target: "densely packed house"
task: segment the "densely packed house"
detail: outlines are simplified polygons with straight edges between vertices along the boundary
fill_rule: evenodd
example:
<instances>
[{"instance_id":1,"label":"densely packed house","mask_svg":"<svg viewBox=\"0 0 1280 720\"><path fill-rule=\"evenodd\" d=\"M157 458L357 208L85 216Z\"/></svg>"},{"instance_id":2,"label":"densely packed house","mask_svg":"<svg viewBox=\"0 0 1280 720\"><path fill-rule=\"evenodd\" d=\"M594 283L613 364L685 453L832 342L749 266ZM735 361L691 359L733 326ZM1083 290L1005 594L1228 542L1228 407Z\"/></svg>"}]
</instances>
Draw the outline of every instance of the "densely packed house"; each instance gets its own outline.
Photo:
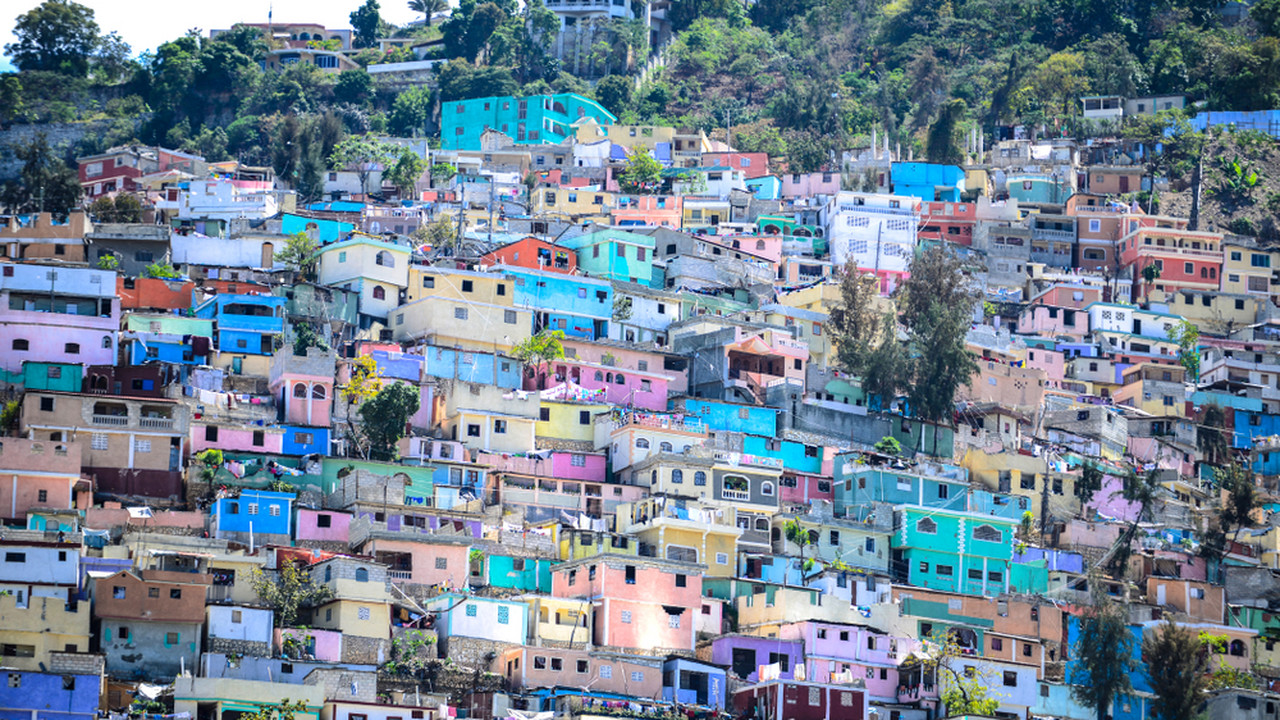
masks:
<instances>
[{"instance_id":1,"label":"densely packed house","mask_svg":"<svg viewBox=\"0 0 1280 720\"><path fill-rule=\"evenodd\" d=\"M1236 457L1265 485L1280 474L1280 251L1154 213L1120 196L1151 181L1138 167L1086 166L1072 141L1010 140L972 153L964 167L904 161L871 144L826 172L800 174L687 129L622 125L592 100L569 94L442 104L443 149L420 152L460 171L447 181L424 174L410 196L331 172L324 199L306 204L270 173L159 148L119 147L80 161L86 199L134 192L144 203L143 223L100 223L83 211L0 218L0 384L5 400L0 455L0 708L71 719L132 712L221 720L291 699L301 720L426 720L555 717L735 717L762 720L925 720L946 715L945 693L960 677L980 681L1001 718L1094 718L1070 687L1081 614L1098 595L1125 600L1135 641L1167 620L1218 636L1214 664L1252 675L1255 689L1216 693L1206 710L1217 719L1275 710L1280 537L1264 504L1215 554L1202 552L1222 487L1214 471ZM947 421L924 423L901 398L873 396L840 363L840 337L828 321L847 272L872 275L876 310L892 313L920 253L945 246L981 291L965 341L978 366ZM1147 717L1153 689L1135 669L1131 692L1113 699L1113 718ZM638 193L623 174L642 147L663 169ZM1152 494L1136 501L1127 483L1151 476Z\"/></svg>"}]
</instances>

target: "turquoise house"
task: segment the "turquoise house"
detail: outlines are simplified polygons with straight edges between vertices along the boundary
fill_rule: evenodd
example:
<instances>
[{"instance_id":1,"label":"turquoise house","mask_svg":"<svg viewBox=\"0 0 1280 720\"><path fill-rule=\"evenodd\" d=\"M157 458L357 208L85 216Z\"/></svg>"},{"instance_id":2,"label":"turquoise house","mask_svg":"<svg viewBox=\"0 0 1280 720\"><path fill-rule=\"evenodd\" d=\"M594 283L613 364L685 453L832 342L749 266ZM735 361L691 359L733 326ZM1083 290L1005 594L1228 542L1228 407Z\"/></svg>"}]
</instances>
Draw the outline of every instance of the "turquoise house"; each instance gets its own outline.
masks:
<instances>
[{"instance_id":1,"label":"turquoise house","mask_svg":"<svg viewBox=\"0 0 1280 720\"><path fill-rule=\"evenodd\" d=\"M1010 174L1005 182L1009 198L1024 204L1063 204L1073 193L1070 183L1070 178L1056 174L1032 173Z\"/></svg>"},{"instance_id":2,"label":"turquoise house","mask_svg":"<svg viewBox=\"0 0 1280 720\"><path fill-rule=\"evenodd\" d=\"M441 145L443 150L481 150L481 137L486 130L496 130L511 136L517 145L556 145L574 135L574 124L585 118L591 118L601 125L613 125L617 118L594 100L572 93L562 93L551 95L536 95L525 97L504 96L445 102L441 106Z\"/></svg>"},{"instance_id":3,"label":"turquoise house","mask_svg":"<svg viewBox=\"0 0 1280 720\"><path fill-rule=\"evenodd\" d=\"M84 368L81 364L35 361L24 361L21 371L13 372L0 371L0 379L9 384L20 385L27 391L81 392L83 388Z\"/></svg>"},{"instance_id":4,"label":"turquoise house","mask_svg":"<svg viewBox=\"0 0 1280 720\"><path fill-rule=\"evenodd\" d=\"M695 415L712 430L743 433L773 437L778 433L777 426L778 409L706 398L682 397L669 401L669 407L674 412L682 412L688 415Z\"/></svg>"},{"instance_id":5,"label":"turquoise house","mask_svg":"<svg viewBox=\"0 0 1280 720\"><path fill-rule=\"evenodd\" d=\"M914 197L926 202L960 202L965 191L965 174L963 169L958 166L918 162L893 162L891 166L891 177L894 195Z\"/></svg>"},{"instance_id":6,"label":"turquoise house","mask_svg":"<svg viewBox=\"0 0 1280 720\"><path fill-rule=\"evenodd\" d=\"M895 531L891 539L896 582L938 590L976 595L996 595L1009 592L1015 532L1018 523L1004 518L974 513L907 505L895 512Z\"/></svg>"},{"instance_id":7,"label":"turquoise house","mask_svg":"<svg viewBox=\"0 0 1280 720\"><path fill-rule=\"evenodd\" d=\"M552 560L545 558L521 557L503 554L490 554L485 557L482 570L484 583L491 587L508 589L522 592L550 594L552 586L551 570L554 564Z\"/></svg>"},{"instance_id":8,"label":"turquoise house","mask_svg":"<svg viewBox=\"0 0 1280 720\"><path fill-rule=\"evenodd\" d=\"M778 200L781 196L782 185L781 181L778 177L770 175L761 176L761 177L746 179L744 184L757 200Z\"/></svg>"},{"instance_id":9,"label":"turquoise house","mask_svg":"<svg viewBox=\"0 0 1280 720\"><path fill-rule=\"evenodd\" d=\"M635 283L662 288L661 281L654 285L654 252L656 241L651 236L612 229L606 229L562 240L558 244L576 251L578 268L592 277Z\"/></svg>"},{"instance_id":10,"label":"turquoise house","mask_svg":"<svg viewBox=\"0 0 1280 720\"><path fill-rule=\"evenodd\" d=\"M969 510L969 484L965 472L958 468L950 468L947 476L937 473L928 475L885 465L864 465L861 453L846 453L836 457L833 474L835 479L833 502L833 509L837 516L843 516L850 508L864 506L869 509L872 503L881 502L899 505L910 505L964 512Z\"/></svg>"}]
</instances>

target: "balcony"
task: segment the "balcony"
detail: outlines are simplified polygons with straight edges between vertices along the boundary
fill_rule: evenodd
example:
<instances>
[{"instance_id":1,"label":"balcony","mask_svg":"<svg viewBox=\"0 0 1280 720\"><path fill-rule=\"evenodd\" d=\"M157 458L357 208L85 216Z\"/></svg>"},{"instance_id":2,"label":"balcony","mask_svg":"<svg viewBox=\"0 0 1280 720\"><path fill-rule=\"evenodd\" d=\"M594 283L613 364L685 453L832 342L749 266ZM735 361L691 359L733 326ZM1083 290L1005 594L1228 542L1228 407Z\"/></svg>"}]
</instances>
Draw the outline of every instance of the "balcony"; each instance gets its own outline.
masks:
<instances>
[{"instance_id":1,"label":"balcony","mask_svg":"<svg viewBox=\"0 0 1280 720\"><path fill-rule=\"evenodd\" d=\"M128 416L106 415L102 415L94 414L92 417L92 424L102 426L126 426L129 422Z\"/></svg>"},{"instance_id":2,"label":"balcony","mask_svg":"<svg viewBox=\"0 0 1280 720\"><path fill-rule=\"evenodd\" d=\"M143 429L162 430L173 430L175 426L173 418L153 417L142 417L139 421L139 427ZM94 416L95 424L99 416Z\"/></svg>"},{"instance_id":3,"label":"balcony","mask_svg":"<svg viewBox=\"0 0 1280 720\"><path fill-rule=\"evenodd\" d=\"M387 573L390 580L394 582L409 582L412 578L412 571L406 570L388 570Z\"/></svg>"},{"instance_id":4,"label":"balcony","mask_svg":"<svg viewBox=\"0 0 1280 720\"><path fill-rule=\"evenodd\" d=\"M748 501L750 500L750 491L745 491L731 490L726 488L722 490L722 496L725 500Z\"/></svg>"}]
</instances>

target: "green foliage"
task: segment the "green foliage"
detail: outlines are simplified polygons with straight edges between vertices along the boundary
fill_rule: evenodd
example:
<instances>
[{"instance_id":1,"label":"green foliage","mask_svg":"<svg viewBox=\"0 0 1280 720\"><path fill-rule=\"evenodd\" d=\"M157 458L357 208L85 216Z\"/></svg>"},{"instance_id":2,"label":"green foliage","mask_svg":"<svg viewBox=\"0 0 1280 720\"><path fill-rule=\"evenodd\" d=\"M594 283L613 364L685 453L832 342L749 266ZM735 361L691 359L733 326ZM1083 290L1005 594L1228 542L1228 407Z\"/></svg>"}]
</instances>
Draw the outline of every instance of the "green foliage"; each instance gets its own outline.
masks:
<instances>
[{"instance_id":1,"label":"green foliage","mask_svg":"<svg viewBox=\"0 0 1280 720\"><path fill-rule=\"evenodd\" d=\"M1238 155L1229 159L1225 157L1218 158L1219 183L1216 188L1216 194L1227 199L1246 200L1250 198L1254 190L1263 180L1256 170L1251 167L1247 161L1242 160Z\"/></svg>"},{"instance_id":2,"label":"green foliage","mask_svg":"<svg viewBox=\"0 0 1280 720\"><path fill-rule=\"evenodd\" d=\"M361 136L351 136L337 144L328 158L329 167L336 169L350 169L356 172L360 180L362 193L369 194L368 181L373 170L388 166L399 150L396 146L378 139L370 134Z\"/></svg>"},{"instance_id":3,"label":"green foliage","mask_svg":"<svg viewBox=\"0 0 1280 720\"><path fill-rule=\"evenodd\" d=\"M200 466L201 470L201 480L206 483L212 483L216 476L218 469L221 468L224 462L224 454L220 449L212 448L208 448L196 455L196 459Z\"/></svg>"},{"instance_id":4,"label":"green foliage","mask_svg":"<svg viewBox=\"0 0 1280 720\"><path fill-rule=\"evenodd\" d=\"M316 347L327 352L329 349L328 345L309 322L301 322L293 326L294 334L293 353L297 356L305 356L309 348Z\"/></svg>"},{"instance_id":5,"label":"green foliage","mask_svg":"<svg viewBox=\"0 0 1280 720\"><path fill-rule=\"evenodd\" d=\"M375 396L382 388L382 378L376 362L371 356L363 355L351 362L348 382L340 388L342 394L349 404L356 404L365 402Z\"/></svg>"},{"instance_id":6,"label":"green foliage","mask_svg":"<svg viewBox=\"0 0 1280 720\"><path fill-rule=\"evenodd\" d=\"M296 715L311 712L306 702L301 700L292 702L289 698L285 698L274 704L260 704L258 710L252 713L244 713L239 716L239 720L295 720Z\"/></svg>"},{"instance_id":7,"label":"green foliage","mask_svg":"<svg viewBox=\"0 0 1280 720\"><path fill-rule=\"evenodd\" d=\"M892 436L885 436L875 443L873 447L878 452L887 455L896 456L901 455L903 449L900 442Z\"/></svg>"},{"instance_id":8,"label":"green foliage","mask_svg":"<svg viewBox=\"0 0 1280 720\"><path fill-rule=\"evenodd\" d=\"M1088 607L1080 619L1079 635L1072 650L1075 662L1070 665L1072 695L1081 704L1094 710L1100 718L1107 715L1114 699L1132 691L1128 675L1138 667L1132 658L1133 640L1128 630L1126 610L1099 593L1094 605Z\"/></svg>"},{"instance_id":9,"label":"green foliage","mask_svg":"<svg viewBox=\"0 0 1280 720\"><path fill-rule=\"evenodd\" d=\"M1201 640L1194 631L1167 621L1156 630L1148 629L1144 635L1142 651L1144 662L1144 671L1156 697L1152 704L1153 716L1161 720L1190 720L1195 717L1207 684L1205 655L1201 650Z\"/></svg>"},{"instance_id":10,"label":"green foliage","mask_svg":"<svg viewBox=\"0 0 1280 720\"><path fill-rule=\"evenodd\" d=\"M119 268L120 264L118 257L113 252L99 257L95 265L98 269L115 271Z\"/></svg>"},{"instance_id":11,"label":"green foliage","mask_svg":"<svg viewBox=\"0 0 1280 720\"><path fill-rule=\"evenodd\" d=\"M373 94L374 89L372 78L366 70L362 69L343 70L339 75L333 89L333 95L336 100L353 104L361 105L367 102Z\"/></svg>"},{"instance_id":12,"label":"green foliage","mask_svg":"<svg viewBox=\"0 0 1280 720\"><path fill-rule=\"evenodd\" d=\"M79 206L81 188L76 170L72 167L50 147L45 133L39 131L29 142L9 147L12 157L22 163L18 181L6 183L0 193L0 203L13 213L46 211L63 217L73 208Z\"/></svg>"},{"instance_id":13,"label":"green foliage","mask_svg":"<svg viewBox=\"0 0 1280 720\"><path fill-rule=\"evenodd\" d=\"M1260 684L1256 676L1248 672L1223 664L1211 673L1205 688L1210 691L1222 690L1235 688L1249 690L1260 690Z\"/></svg>"},{"instance_id":14,"label":"green foliage","mask_svg":"<svg viewBox=\"0 0 1280 720\"><path fill-rule=\"evenodd\" d=\"M398 188L402 199L414 199L414 186L427 169L427 161L408 148L401 148L399 155L395 162L383 176Z\"/></svg>"},{"instance_id":15,"label":"green foliage","mask_svg":"<svg viewBox=\"0 0 1280 720\"><path fill-rule=\"evenodd\" d=\"M551 363L564 357L564 349L562 343L565 333L560 330L543 330L516 344L512 349L511 356L526 367L535 371L549 367ZM545 380L539 380L540 387L545 384Z\"/></svg>"},{"instance_id":16,"label":"green foliage","mask_svg":"<svg viewBox=\"0 0 1280 720\"><path fill-rule=\"evenodd\" d=\"M5 52L20 70L42 70L77 76L87 75L92 56L99 47L101 41L93 10L70 0L46 0L38 6L18 17L14 30L15 42L5 46Z\"/></svg>"},{"instance_id":17,"label":"green foliage","mask_svg":"<svg viewBox=\"0 0 1280 720\"><path fill-rule=\"evenodd\" d=\"M423 13L425 26L430 27L432 22L432 16L437 13L442 12L449 7L448 0L408 0L408 5L409 9L415 12Z\"/></svg>"},{"instance_id":18,"label":"green foliage","mask_svg":"<svg viewBox=\"0 0 1280 720\"><path fill-rule=\"evenodd\" d=\"M393 102L388 121L388 128L391 134L398 137L417 137L424 134L431 116L432 104L431 92L426 86L414 86L398 94Z\"/></svg>"},{"instance_id":19,"label":"green foliage","mask_svg":"<svg viewBox=\"0 0 1280 720\"><path fill-rule=\"evenodd\" d=\"M0 434L7 434L13 431L17 427L17 422L21 412L21 403L17 400L12 400L4 403L0 410Z\"/></svg>"},{"instance_id":20,"label":"green foliage","mask_svg":"<svg viewBox=\"0 0 1280 720\"><path fill-rule=\"evenodd\" d=\"M633 86L632 79L618 75L608 75L600 80L595 86L595 94L597 99L605 109L617 116L621 116L630 105Z\"/></svg>"},{"instance_id":21,"label":"green foliage","mask_svg":"<svg viewBox=\"0 0 1280 720\"><path fill-rule=\"evenodd\" d=\"M448 218L442 216L429 223L419 225L412 236L417 242L428 245L434 249L452 248L457 238L457 226Z\"/></svg>"},{"instance_id":22,"label":"green foliage","mask_svg":"<svg viewBox=\"0 0 1280 720\"><path fill-rule=\"evenodd\" d=\"M966 106L963 100L952 100L943 106L937 121L930 127L926 149L927 162L948 165L961 165L964 160L964 154L960 147L961 128L959 124L966 112Z\"/></svg>"},{"instance_id":23,"label":"green foliage","mask_svg":"<svg viewBox=\"0 0 1280 720\"><path fill-rule=\"evenodd\" d=\"M286 237L284 248L274 255L274 259L299 275L305 280L314 280L318 263L317 252L319 248L317 241L306 232L297 232Z\"/></svg>"},{"instance_id":24,"label":"green foliage","mask_svg":"<svg viewBox=\"0 0 1280 720\"><path fill-rule=\"evenodd\" d=\"M396 382L385 387L374 397L362 405L359 411L362 422L362 433L368 444L370 457L376 460L394 460L397 456L396 444L405 434L408 418L418 410L420 402L417 388L404 383Z\"/></svg>"},{"instance_id":25,"label":"green foliage","mask_svg":"<svg viewBox=\"0 0 1280 720\"><path fill-rule=\"evenodd\" d=\"M648 148L642 145L637 145L629 155L626 167L618 175L618 183L623 192L639 194L654 194L660 190L662 183L661 172L662 168L660 164L651 154Z\"/></svg>"},{"instance_id":26,"label":"green foliage","mask_svg":"<svg viewBox=\"0 0 1280 720\"><path fill-rule=\"evenodd\" d=\"M444 102L482 97L514 95L518 93L519 87L511 71L507 68L487 67L476 68L469 63L457 60L450 60L438 73L440 100Z\"/></svg>"},{"instance_id":27,"label":"green foliage","mask_svg":"<svg viewBox=\"0 0 1280 720\"><path fill-rule=\"evenodd\" d=\"M1075 485L1076 493L1083 503L1087 504L1092 501L1094 494L1101 489L1104 477L1104 473L1097 463L1090 461L1086 461L1081 468L1081 474Z\"/></svg>"},{"instance_id":28,"label":"green foliage","mask_svg":"<svg viewBox=\"0 0 1280 720\"><path fill-rule=\"evenodd\" d=\"M157 262L147 265L144 270L144 277L152 278L171 279L175 279L181 277L177 270L169 264Z\"/></svg>"},{"instance_id":29,"label":"green foliage","mask_svg":"<svg viewBox=\"0 0 1280 720\"><path fill-rule=\"evenodd\" d=\"M136 195L125 193L112 197L103 195L90 204L89 213L96 223L141 223L143 219L143 208L140 201Z\"/></svg>"},{"instance_id":30,"label":"green foliage","mask_svg":"<svg viewBox=\"0 0 1280 720\"><path fill-rule=\"evenodd\" d=\"M389 675L402 677L421 678L427 669L435 661L435 637L428 635L420 630L409 630L392 639L391 659L380 668Z\"/></svg>"},{"instance_id":31,"label":"green foliage","mask_svg":"<svg viewBox=\"0 0 1280 720\"><path fill-rule=\"evenodd\" d=\"M433 180L438 181L448 181L458 174L457 168L452 164L445 162L440 162L431 166L430 170L430 174Z\"/></svg>"},{"instance_id":32,"label":"green foliage","mask_svg":"<svg viewBox=\"0 0 1280 720\"><path fill-rule=\"evenodd\" d=\"M376 45L380 34L382 23L379 4L377 0L367 0L359 7L350 13L350 22L354 31L353 45L357 48L369 48Z\"/></svg>"},{"instance_id":33,"label":"green foliage","mask_svg":"<svg viewBox=\"0 0 1280 720\"><path fill-rule=\"evenodd\" d=\"M1258 494L1252 470L1239 463L1233 463L1227 466L1214 469L1215 479L1221 488L1226 491L1227 496L1220 510L1220 518L1224 527L1236 526L1238 532L1245 527L1254 524L1250 514L1259 506Z\"/></svg>"},{"instance_id":34,"label":"green foliage","mask_svg":"<svg viewBox=\"0 0 1280 720\"><path fill-rule=\"evenodd\" d=\"M1187 371L1188 379L1192 382L1197 382L1199 378L1200 364L1200 356L1198 347L1199 331L1197 326L1185 320L1180 320L1167 331L1167 338L1178 345L1178 361Z\"/></svg>"},{"instance_id":35,"label":"green foliage","mask_svg":"<svg viewBox=\"0 0 1280 720\"><path fill-rule=\"evenodd\" d=\"M269 574L255 567L250 582L261 602L275 612L275 627L293 627L300 616L300 610L321 604L333 597L332 589L315 582L307 571L292 560L284 561L278 571Z\"/></svg>"}]
</instances>

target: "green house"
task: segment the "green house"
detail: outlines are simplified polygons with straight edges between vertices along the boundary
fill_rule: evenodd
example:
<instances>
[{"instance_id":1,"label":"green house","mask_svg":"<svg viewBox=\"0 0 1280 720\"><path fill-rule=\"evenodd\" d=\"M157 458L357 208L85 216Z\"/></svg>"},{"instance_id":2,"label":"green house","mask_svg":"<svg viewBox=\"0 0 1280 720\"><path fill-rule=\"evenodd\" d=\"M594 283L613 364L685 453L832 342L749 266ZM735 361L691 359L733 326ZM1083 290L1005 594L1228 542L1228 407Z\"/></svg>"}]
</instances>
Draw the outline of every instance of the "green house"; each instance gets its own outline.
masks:
<instances>
[{"instance_id":1,"label":"green house","mask_svg":"<svg viewBox=\"0 0 1280 720\"><path fill-rule=\"evenodd\" d=\"M938 590L977 595L996 595L1009 591L1016 521L995 516L929 507L905 505L895 515L895 530L891 543L897 582Z\"/></svg>"},{"instance_id":2,"label":"green house","mask_svg":"<svg viewBox=\"0 0 1280 720\"><path fill-rule=\"evenodd\" d=\"M21 383L26 391L43 391L82 392L84 372L82 364L49 362L25 361L22 366L21 379L11 377L8 381L12 383Z\"/></svg>"},{"instance_id":3,"label":"green house","mask_svg":"<svg viewBox=\"0 0 1280 720\"><path fill-rule=\"evenodd\" d=\"M617 118L594 100L572 93L562 93L551 95L536 95L525 97L504 96L445 102L441 107L441 149L481 151L481 137L486 130L496 130L510 136L517 145L556 145L574 135L574 124L585 118L591 118L601 125L613 125Z\"/></svg>"},{"instance_id":4,"label":"green house","mask_svg":"<svg viewBox=\"0 0 1280 720\"><path fill-rule=\"evenodd\" d=\"M555 563L550 559L498 554L490 554L485 557L480 570L483 583L491 587L527 592L550 594L552 585L551 569Z\"/></svg>"},{"instance_id":5,"label":"green house","mask_svg":"<svg viewBox=\"0 0 1280 720\"><path fill-rule=\"evenodd\" d=\"M635 283L652 287L662 287L662 277L658 277L654 285L654 259L655 239L649 236L620 230L606 229L558 241L560 245L577 251L577 267L592 277Z\"/></svg>"}]
</instances>

